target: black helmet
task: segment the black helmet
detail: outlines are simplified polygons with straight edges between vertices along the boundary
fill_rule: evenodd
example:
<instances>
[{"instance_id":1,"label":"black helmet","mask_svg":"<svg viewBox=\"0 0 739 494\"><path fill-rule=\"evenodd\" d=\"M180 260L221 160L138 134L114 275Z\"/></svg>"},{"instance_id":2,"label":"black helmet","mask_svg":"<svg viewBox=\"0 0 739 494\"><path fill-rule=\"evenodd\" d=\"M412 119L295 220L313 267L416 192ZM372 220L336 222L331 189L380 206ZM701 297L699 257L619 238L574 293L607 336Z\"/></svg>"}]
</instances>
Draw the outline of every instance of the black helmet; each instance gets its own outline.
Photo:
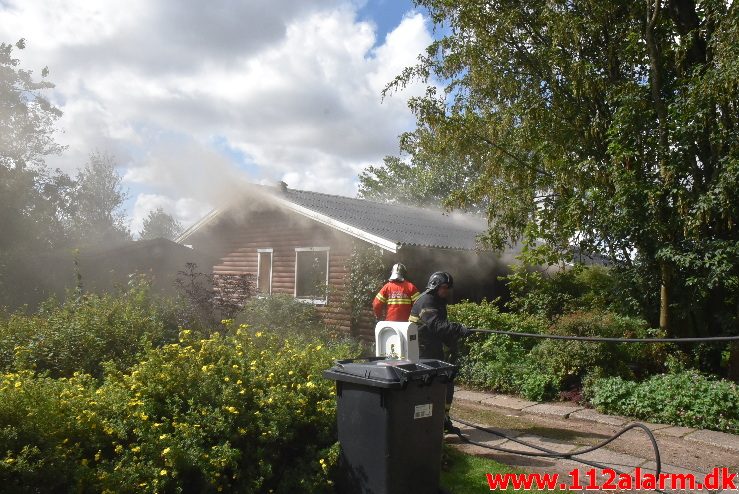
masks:
<instances>
[{"instance_id":1,"label":"black helmet","mask_svg":"<svg viewBox=\"0 0 739 494\"><path fill-rule=\"evenodd\" d=\"M439 286L443 284L447 284L451 289L453 286L453 278L450 273L444 272L434 272L430 277L427 286L427 291L432 292L436 290Z\"/></svg>"}]
</instances>

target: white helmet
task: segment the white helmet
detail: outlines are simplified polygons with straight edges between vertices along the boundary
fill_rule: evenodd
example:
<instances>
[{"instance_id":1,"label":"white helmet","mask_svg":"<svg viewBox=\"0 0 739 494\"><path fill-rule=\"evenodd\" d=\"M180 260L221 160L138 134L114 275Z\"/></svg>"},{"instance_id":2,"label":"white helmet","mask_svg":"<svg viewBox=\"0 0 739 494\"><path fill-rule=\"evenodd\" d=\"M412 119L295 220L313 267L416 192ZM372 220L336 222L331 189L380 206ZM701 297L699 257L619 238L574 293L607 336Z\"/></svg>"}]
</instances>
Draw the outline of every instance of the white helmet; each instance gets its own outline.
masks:
<instances>
[{"instance_id":1,"label":"white helmet","mask_svg":"<svg viewBox=\"0 0 739 494\"><path fill-rule=\"evenodd\" d=\"M390 280L400 281L404 281L407 273L406 267L401 263L397 263L393 265L389 279Z\"/></svg>"}]
</instances>

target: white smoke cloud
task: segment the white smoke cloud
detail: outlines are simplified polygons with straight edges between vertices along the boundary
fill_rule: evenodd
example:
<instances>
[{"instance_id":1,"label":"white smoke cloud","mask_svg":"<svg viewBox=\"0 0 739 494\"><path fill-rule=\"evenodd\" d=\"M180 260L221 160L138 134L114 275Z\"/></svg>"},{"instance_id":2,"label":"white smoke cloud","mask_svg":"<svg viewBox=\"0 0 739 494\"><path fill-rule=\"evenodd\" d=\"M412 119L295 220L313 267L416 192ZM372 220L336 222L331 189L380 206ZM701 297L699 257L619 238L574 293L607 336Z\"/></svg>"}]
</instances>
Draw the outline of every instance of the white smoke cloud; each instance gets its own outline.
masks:
<instances>
[{"instance_id":1,"label":"white smoke cloud","mask_svg":"<svg viewBox=\"0 0 739 494\"><path fill-rule=\"evenodd\" d=\"M408 97L422 93L422 84L411 85L404 93L381 100L381 89L406 66L412 65L432 39L426 20L419 14L407 15L382 43L378 43L374 24L357 20L358 2L347 0L252 0L243 2L176 0L113 2L89 2L85 0L7 0L0 4L0 38L9 43L25 36L28 49L15 54L38 74L45 64L52 70L49 79L56 83L53 98L63 111L58 140L69 147L63 155L49 160L49 165L71 171L84 163L91 150L115 154L135 198L130 215L134 232L142 217L142 209L159 201L175 212L178 201L199 205L179 210L178 219L190 224L190 216L236 192L243 181L271 182L283 179L292 187L345 195L356 193L356 175L366 164L380 164L384 155L397 152L397 135L412 126L413 118L406 106Z\"/></svg>"}]
</instances>

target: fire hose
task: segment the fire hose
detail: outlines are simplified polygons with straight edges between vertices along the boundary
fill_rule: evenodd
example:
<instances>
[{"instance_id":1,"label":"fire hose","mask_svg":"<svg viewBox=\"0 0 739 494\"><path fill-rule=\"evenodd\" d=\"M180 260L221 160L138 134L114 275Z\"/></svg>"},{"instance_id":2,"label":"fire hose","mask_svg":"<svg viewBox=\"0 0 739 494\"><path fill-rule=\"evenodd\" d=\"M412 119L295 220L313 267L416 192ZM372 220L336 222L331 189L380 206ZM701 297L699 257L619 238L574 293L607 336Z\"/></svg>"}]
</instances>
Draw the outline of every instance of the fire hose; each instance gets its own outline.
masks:
<instances>
[{"instance_id":1,"label":"fire hose","mask_svg":"<svg viewBox=\"0 0 739 494\"><path fill-rule=\"evenodd\" d=\"M597 468L604 469L609 467L602 464L582 459L577 457L603 448L630 430L641 429L646 433L650 441L654 452L656 477L659 478L661 471L661 458L659 448L655 437L651 430L643 424L635 423L628 425L607 439L593 446L569 453L563 453L525 442L489 428L479 426L463 420L452 418L453 421L508 440L537 451L520 451L481 443L468 438L456 427L454 431L463 442L487 449L505 453L524 456L563 459L567 459ZM577 336L530 333L474 328L469 328L469 332L475 332L510 336L572 341L615 343L693 343L735 341L739 341L739 336L697 337L681 338L632 338ZM654 488L655 492L663 493L664 491ZM621 474L626 473L613 469L614 472Z\"/></svg>"}]
</instances>

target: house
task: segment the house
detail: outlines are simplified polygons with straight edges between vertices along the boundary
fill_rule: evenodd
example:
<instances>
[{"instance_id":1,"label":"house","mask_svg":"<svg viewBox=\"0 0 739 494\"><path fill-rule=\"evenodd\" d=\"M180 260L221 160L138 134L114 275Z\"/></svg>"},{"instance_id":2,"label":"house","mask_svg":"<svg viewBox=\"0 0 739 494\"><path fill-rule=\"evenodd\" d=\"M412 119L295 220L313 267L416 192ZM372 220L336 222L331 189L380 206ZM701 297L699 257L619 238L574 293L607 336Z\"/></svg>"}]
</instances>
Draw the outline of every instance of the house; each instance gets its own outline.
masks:
<instances>
[{"instance_id":1,"label":"house","mask_svg":"<svg viewBox=\"0 0 739 494\"><path fill-rule=\"evenodd\" d=\"M325 322L345 332L368 340L372 339L373 317L368 303L361 321L354 320L345 302L349 269L347 263L354 249L369 246L377 247L388 274L392 263L401 262L407 266L410 280L422 290L431 273L440 270L450 271L455 277L454 299L478 300L502 295L503 285L498 279L512 259L511 252L500 256L480 249L476 237L487 228L482 218L427 209L292 189L282 183L279 187L252 186L244 198L229 206L213 211L182 234L178 242L194 246L198 250L211 253L220 260L212 267L215 278L248 274L252 275L260 294L289 294L308 303L316 304Z\"/></svg>"}]
</instances>

